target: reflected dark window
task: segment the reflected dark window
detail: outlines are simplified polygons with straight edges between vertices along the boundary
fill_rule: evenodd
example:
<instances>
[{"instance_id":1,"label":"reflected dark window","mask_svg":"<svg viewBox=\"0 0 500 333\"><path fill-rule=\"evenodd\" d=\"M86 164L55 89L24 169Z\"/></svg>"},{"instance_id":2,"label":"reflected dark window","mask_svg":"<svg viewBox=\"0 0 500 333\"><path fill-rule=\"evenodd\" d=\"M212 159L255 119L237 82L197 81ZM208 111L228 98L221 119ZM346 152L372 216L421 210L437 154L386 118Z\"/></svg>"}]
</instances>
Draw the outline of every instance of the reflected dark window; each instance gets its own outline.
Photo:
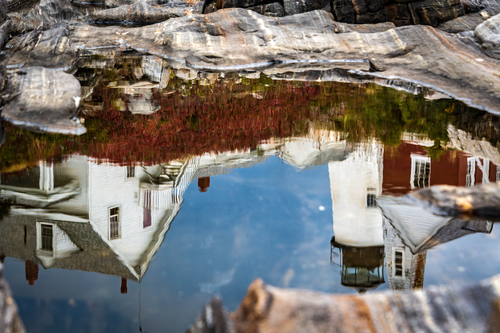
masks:
<instances>
[{"instance_id":1,"label":"reflected dark window","mask_svg":"<svg viewBox=\"0 0 500 333\"><path fill-rule=\"evenodd\" d=\"M466 186L469 187L474 185L475 183L475 174L476 164L476 160L473 156L473 158L468 158L467 161L467 165L466 182Z\"/></svg>"},{"instance_id":2,"label":"reflected dark window","mask_svg":"<svg viewBox=\"0 0 500 333\"><path fill-rule=\"evenodd\" d=\"M115 208L110 208L109 213L109 221L110 239L116 239L120 238L120 222L119 211L119 207L113 207Z\"/></svg>"},{"instance_id":3,"label":"reflected dark window","mask_svg":"<svg viewBox=\"0 0 500 333\"><path fill-rule=\"evenodd\" d=\"M376 195L374 194L367 194L366 201L366 207L377 207Z\"/></svg>"},{"instance_id":4,"label":"reflected dark window","mask_svg":"<svg viewBox=\"0 0 500 333\"><path fill-rule=\"evenodd\" d=\"M42 250L53 251L53 226L51 225L42 224L41 227L41 248Z\"/></svg>"},{"instance_id":5,"label":"reflected dark window","mask_svg":"<svg viewBox=\"0 0 500 333\"><path fill-rule=\"evenodd\" d=\"M399 277L403 277L403 252L401 251L396 250L394 253L394 267L395 271L394 272L394 276Z\"/></svg>"},{"instance_id":6,"label":"reflected dark window","mask_svg":"<svg viewBox=\"0 0 500 333\"><path fill-rule=\"evenodd\" d=\"M127 166L127 178L130 178L135 177L135 166Z\"/></svg>"}]
</instances>

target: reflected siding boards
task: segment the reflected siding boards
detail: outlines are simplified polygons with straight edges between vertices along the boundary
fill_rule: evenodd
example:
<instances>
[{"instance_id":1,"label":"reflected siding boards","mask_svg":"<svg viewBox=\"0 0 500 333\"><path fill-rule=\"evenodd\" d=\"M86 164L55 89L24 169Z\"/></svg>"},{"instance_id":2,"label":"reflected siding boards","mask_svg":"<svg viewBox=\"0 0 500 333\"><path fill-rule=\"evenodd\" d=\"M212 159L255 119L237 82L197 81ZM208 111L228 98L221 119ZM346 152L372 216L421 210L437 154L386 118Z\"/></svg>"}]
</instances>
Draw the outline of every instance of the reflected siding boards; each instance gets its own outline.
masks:
<instances>
[{"instance_id":1,"label":"reflected siding boards","mask_svg":"<svg viewBox=\"0 0 500 333\"><path fill-rule=\"evenodd\" d=\"M387 275L390 288L404 290L423 287L424 280L425 264L428 249L464 236L475 233L490 233L493 227L493 223L482 220L461 220L450 217L434 215L428 210L405 201L405 198L381 197L379 203L384 215L384 220L383 224ZM402 263L397 259L402 256ZM398 273L402 267L402 274Z\"/></svg>"},{"instance_id":2,"label":"reflected siding boards","mask_svg":"<svg viewBox=\"0 0 500 333\"><path fill-rule=\"evenodd\" d=\"M127 167L111 165L91 163L89 169L90 185L89 189L90 197L90 219L104 239L110 239L110 208L119 207L119 236L110 242L117 252L123 256L128 262L132 266L138 265L142 254L146 249L151 241L154 231L154 227L163 214L155 210L151 210L151 221L153 228L143 228L143 217L144 209L139 204L139 178L126 178Z\"/></svg>"},{"instance_id":3,"label":"reflected siding boards","mask_svg":"<svg viewBox=\"0 0 500 333\"><path fill-rule=\"evenodd\" d=\"M369 206L368 195L381 195L381 181L380 177L382 164L383 147L373 142L372 143L358 146L344 161L333 161L328 164L333 213L333 229L336 242L345 246L383 246L382 225L382 216L380 210Z\"/></svg>"},{"instance_id":4,"label":"reflected siding boards","mask_svg":"<svg viewBox=\"0 0 500 333\"><path fill-rule=\"evenodd\" d=\"M415 288L416 276L423 276L425 265L421 266L422 272L418 272L417 265L419 259L417 255L413 254L408 246L401 239L397 230L392 225L388 219L384 218L383 222L384 238L384 245L385 261L387 276L390 290L409 290ZM402 275L397 274L396 252L402 253Z\"/></svg>"}]
</instances>

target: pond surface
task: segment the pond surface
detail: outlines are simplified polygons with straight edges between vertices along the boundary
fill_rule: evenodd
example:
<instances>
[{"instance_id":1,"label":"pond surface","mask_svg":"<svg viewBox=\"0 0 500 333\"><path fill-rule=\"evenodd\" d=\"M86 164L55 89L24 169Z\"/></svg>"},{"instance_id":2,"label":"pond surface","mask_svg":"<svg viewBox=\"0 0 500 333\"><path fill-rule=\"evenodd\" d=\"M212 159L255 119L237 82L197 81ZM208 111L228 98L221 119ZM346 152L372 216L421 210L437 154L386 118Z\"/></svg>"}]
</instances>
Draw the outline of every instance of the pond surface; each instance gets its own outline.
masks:
<instances>
[{"instance_id":1,"label":"pond surface","mask_svg":"<svg viewBox=\"0 0 500 333\"><path fill-rule=\"evenodd\" d=\"M156 57L128 57L120 60L90 59L76 71L85 95L80 112L88 133L78 137L32 133L5 123L5 142L0 146L1 200L9 204L0 205L0 252L4 261L4 275L10 284L28 332L183 332L193 322L203 305L212 297L219 294L228 310L234 310L241 301L249 284L257 277L277 287L302 288L333 293L368 292L391 289L405 290L439 284L476 282L500 273L499 231L493 220L438 216L406 202L402 196L412 190L439 184L467 186L500 180L500 120L431 91L395 82L381 82L407 91L361 82L342 83L329 81L333 71L309 71L268 76L254 73L199 73L168 68Z\"/></svg>"}]
</instances>

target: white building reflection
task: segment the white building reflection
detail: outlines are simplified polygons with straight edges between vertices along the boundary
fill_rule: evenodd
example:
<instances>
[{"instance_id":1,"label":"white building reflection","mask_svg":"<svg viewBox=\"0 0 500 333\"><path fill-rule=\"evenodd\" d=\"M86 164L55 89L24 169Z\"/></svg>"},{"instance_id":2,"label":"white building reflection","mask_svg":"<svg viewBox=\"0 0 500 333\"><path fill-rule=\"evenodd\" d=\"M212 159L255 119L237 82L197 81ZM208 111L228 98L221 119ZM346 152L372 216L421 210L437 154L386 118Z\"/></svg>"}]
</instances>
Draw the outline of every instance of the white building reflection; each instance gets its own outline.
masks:
<instances>
[{"instance_id":1,"label":"white building reflection","mask_svg":"<svg viewBox=\"0 0 500 333\"><path fill-rule=\"evenodd\" d=\"M457 150L445 152L440 159L432 160L425 152L424 147L432 146L433 142L408 133L404 133L402 144L398 147L398 151L385 154L383 148L374 141L361 144L344 160L328 163L333 212L333 226L334 236L331 243L331 263L341 266L341 282L344 286L354 288L361 292L375 288L385 282L386 275L391 289L405 290L423 287L427 250L466 235L476 233L491 233L494 223L483 220L461 220L457 218L436 215L422 207L413 204L399 195L407 193L411 190L429 186L433 184L446 184L471 186L475 183L487 183L498 180L500 153L494 149L489 149L488 143L473 140L463 135L459 138L450 128L451 148L461 147L462 151ZM487 146L477 151L463 151L465 147L476 147L480 145ZM479 165L471 167L470 161L477 161Z\"/></svg>"},{"instance_id":2,"label":"white building reflection","mask_svg":"<svg viewBox=\"0 0 500 333\"><path fill-rule=\"evenodd\" d=\"M332 240L332 255L339 257L341 269L341 284L347 287L353 288L361 292L377 288L380 284L384 283L384 240L382 230L382 215L378 208L376 198L382 193L382 161L383 147L376 142L372 141L358 146L345 160L328 163L332 199L334 236Z\"/></svg>"},{"instance_id":3,"label":"white building reflection","mask_svg":"<svg viewBox=\"0 0 500 333\"><path fill-rule=\"evenodd\" d=\"M16 173L3 175L0 187L0 201L12 204L9 216L4 216L0 226L0 255L26 261L26 278L32 285L39 274L38 263L46 269L52 268L71 269L114 275L122 277L121 292L127 292L126 279L140 281L146 272L153 257L159 248L171 224L181 207L183 194L194 179L198 179L199 190L205 192L209 189L211 176L228 173L234 168L247 167L264 161L270 156L282 156L284 161L300 169L332 159L343 159L347 153L345 142L326 132L317 137L273 140L252 150L208 154L151 166L123 166L107 163L100 163L86 156L73 155L58 163L41 161L38 166Z\"/></svg>"},{"instance_id":4,"label":"white building reflection","mask_svg":"<svg viewBox=\"0 0 500 333\"><path fill-rule=\"evenodd\" d=\"M306 137L269 140L254 149L202 155L146 167L134 165L124 166L98 162L86 156L74 155L57 164L42 160L38 166L16 173L2 175L0 187L0 201L11 203L10 213L0 222L0 256L17 258L26 262L26 277L30 284L34 283L39 272L38 267L82 270L123 277L121 291L126 292L126 280L140 281L144 275L181 207L183 196L190 183L197 179L198 189L202 192L209 191L210 177L227 173L232 169L246 167L265 161L269 156L277 156L299 171L314 166L328 164L333 212L332 261L338 261L341 267L341 284L359 291L374 289L388 279L391 288L402 289L422 287L427 249L473 232L491 232L493 225L485 221L461 221L437 216L395 198L380 195L386 189L400 191L399 182L404 182L409 191L416 184L431 184L425 181L415 183L414 179L423 179L439 168L450 170L454 163L439 165L432 161L423 173L412 167L414 158L417 153L424 157L420 143L414 140L405 140L403 153L393 158L385 153L384 148L374 140L355 146L347 143L340 132L312 130ZM403 160L407 163L405 171L396 174L394 162ZM497 164L491 163L487 178L493 180L498 172ZM481 158L495 161L499 158L490 154ZM459 161L471 159L471 154L457 157ZM468 173L456 173L465 183ZM439 182L437 171L430 180ZM486 177L477 173L475 180Z\"/></svg>"}]
</instances>

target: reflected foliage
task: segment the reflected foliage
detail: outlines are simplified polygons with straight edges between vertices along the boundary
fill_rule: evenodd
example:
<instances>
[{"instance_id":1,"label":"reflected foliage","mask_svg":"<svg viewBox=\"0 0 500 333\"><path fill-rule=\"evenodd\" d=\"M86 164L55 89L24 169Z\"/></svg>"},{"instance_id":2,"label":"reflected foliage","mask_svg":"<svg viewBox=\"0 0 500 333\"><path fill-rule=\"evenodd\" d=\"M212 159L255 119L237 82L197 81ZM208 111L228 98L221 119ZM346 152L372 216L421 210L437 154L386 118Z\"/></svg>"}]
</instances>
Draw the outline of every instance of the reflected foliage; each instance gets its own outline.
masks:
<instances>
[{"instance_id":1,"label":"reflected foliage","mask_svg":"<svg viewBox=\"0 0 500 333\"><path fill-rule=\"evenodd\" d=\"M125 60L110 69L80 69L76 76L81 78L92 75L98 83L92 86L93 93L82 103L82 113L88 133L78 137L34 133L6 124L7 137L5 143L0 148L0 170L5 173L23 169L41 159L54 159L70 153L80 153L102 160L125 164L134 162L151 164L203 153L253 148L263 141L273 137L279 138L305 135L312 129L327 129L345 132L349 140L355 142L374 137L389 145L397 145L403 132L423 133L436 142L431 155L439 156L440 147L448 141L446 128L465 107L458 102L450 100L427 101L423 95L415 95L372 84L349 84L333 82L305 82L272 80L264 75L255 79L244 78L237 74L227 75L223 78L213 73L211 79L181 80L182 73L171 71L166 88L152 88L148 102L159 107L159 111L146 115L128 113L127 101L131 98L119 87L146 82L143 76L133 75L137 68L137 60ZM82 78L82 86L87 84Z\"/></svg>"}]
</instances>

